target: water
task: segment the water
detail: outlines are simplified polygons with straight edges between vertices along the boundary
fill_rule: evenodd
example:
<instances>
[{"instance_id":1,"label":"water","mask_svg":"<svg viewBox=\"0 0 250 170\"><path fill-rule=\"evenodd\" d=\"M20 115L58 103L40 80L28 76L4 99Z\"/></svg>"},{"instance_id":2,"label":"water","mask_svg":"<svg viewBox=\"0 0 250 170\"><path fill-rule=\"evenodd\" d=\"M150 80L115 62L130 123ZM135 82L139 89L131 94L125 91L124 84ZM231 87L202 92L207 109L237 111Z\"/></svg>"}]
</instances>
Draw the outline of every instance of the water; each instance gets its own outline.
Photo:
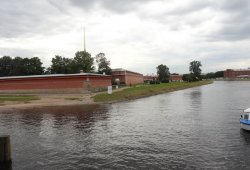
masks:
<instances>
[{"instance_id":1,"label":"water","mask_svg":"<svg viewBox=\"0 0 250 170\"><path fill-rule=\"evenodd\" d=\"M25 169L98 169L249 169L250 163L250 133L240 130L239 122L240 114L244 108L250 107L250 82L217 82L213 84L131 101L102 106L92 106L87 108L83 106L67 107L49 107L45 109L34 109L8 113L0 112L0 134L11 134L13 159L12 168L20 170Z\"/></svg>"}]
</instances>

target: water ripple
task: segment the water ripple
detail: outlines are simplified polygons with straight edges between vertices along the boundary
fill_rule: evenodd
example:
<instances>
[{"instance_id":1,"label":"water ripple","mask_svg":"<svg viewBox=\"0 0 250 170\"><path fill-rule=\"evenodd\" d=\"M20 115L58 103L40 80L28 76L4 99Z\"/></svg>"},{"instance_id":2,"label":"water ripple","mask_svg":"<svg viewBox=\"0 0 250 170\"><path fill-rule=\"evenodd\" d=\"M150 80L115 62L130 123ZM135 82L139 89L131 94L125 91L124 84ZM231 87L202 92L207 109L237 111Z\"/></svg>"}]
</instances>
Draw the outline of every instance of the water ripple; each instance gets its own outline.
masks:
<instances>
[{"instance_id":1,"label":"water ripple","mask_svg":"<svg viewBox=\"0 0 250 170\"><path fill-rule=\"evenodd\" d=\"M0 113L0 134L11 134L13 153L13 160L12 169L87 169L209 169L248 169L249 165L250 141L250 133L240 130L239 121L240 109L249 107L250 99L248 93L250 95L249 82L215 82L215 84L140 99L132 101L108 105L83 107L81 106L39 109L33 109L20 112Z\"/></svg>"}]
</instances>

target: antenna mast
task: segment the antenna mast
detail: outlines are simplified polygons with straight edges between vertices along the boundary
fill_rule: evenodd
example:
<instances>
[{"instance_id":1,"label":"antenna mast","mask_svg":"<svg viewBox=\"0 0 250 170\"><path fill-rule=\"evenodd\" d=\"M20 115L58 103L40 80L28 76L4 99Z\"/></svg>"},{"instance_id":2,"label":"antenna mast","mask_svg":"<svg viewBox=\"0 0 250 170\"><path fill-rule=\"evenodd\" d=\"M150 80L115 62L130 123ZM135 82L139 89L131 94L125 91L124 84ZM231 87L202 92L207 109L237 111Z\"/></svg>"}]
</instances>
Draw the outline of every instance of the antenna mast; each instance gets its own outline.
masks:
<instances>
[{"instance_id":1,"label":"antenna mast","mask_svg":"<svg viewBox=\"0 0 250 170\"><path fill-rule=\"evenodd\" d=\"M85 34L85 26L84 28L84 50L86 53L86 47Z\"/></svg>"}]
</instances>

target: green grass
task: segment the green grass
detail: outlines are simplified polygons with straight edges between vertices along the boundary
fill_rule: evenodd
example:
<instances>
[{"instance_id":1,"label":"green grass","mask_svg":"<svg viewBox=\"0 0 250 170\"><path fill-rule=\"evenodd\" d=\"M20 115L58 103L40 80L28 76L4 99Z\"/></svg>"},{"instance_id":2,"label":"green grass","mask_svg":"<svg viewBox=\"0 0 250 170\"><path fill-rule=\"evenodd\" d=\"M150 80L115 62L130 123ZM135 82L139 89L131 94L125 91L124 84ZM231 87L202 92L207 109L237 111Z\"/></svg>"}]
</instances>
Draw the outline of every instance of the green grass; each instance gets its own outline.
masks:
<instances>
[{"instance_id":1,"label":"green grass","mask_svg":"<svg viewBox=\"0 0 250 170\"><path fill-rule=\"evenodd\" d=\"M153 85L147 85L149 84L142 85L138 85L134 87L123 89L125 90L114 92L111 94L104 93L98 94L93 97L95 102L106 102L121 101L134 99L144 97L150 96L163 93L179 90L194 87L209 84L214 82L212 81L201 81L199 82L194 82L190 83L186 82L180 82L164 83Z\"/></svg>"},{"instance_id":2,"label":"green grass","mask_svg":"<svg viewBox=\"0 0 250 170\"><path fill-rule=\"evenodd\" d=\"M39 100L41 99L37 96L27 95L0 95L0 103L3 103L7 101L11 101L20 102L27 103L33 100Z\"/></svg>"}]
</instances>

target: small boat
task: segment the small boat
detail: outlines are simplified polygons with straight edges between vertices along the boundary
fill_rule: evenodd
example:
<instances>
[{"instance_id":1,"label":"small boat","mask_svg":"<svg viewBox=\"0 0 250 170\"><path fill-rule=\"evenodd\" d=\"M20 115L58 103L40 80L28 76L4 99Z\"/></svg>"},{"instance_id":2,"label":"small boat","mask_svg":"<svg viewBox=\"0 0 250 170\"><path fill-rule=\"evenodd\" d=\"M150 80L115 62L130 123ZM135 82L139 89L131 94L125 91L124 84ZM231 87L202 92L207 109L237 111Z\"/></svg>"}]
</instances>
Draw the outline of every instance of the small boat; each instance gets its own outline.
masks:
<instances>
[{"instance_id":1,"label":"small boat","mask_svg":"<svg viewBox=\"0 0 250 170\"><path fill-rule=\"evenodd\" d=\"M250 108L244 110L242 115L241 116L240 121L241 127L242 129L250 131Z\"/></svg>"}]
</instances>

